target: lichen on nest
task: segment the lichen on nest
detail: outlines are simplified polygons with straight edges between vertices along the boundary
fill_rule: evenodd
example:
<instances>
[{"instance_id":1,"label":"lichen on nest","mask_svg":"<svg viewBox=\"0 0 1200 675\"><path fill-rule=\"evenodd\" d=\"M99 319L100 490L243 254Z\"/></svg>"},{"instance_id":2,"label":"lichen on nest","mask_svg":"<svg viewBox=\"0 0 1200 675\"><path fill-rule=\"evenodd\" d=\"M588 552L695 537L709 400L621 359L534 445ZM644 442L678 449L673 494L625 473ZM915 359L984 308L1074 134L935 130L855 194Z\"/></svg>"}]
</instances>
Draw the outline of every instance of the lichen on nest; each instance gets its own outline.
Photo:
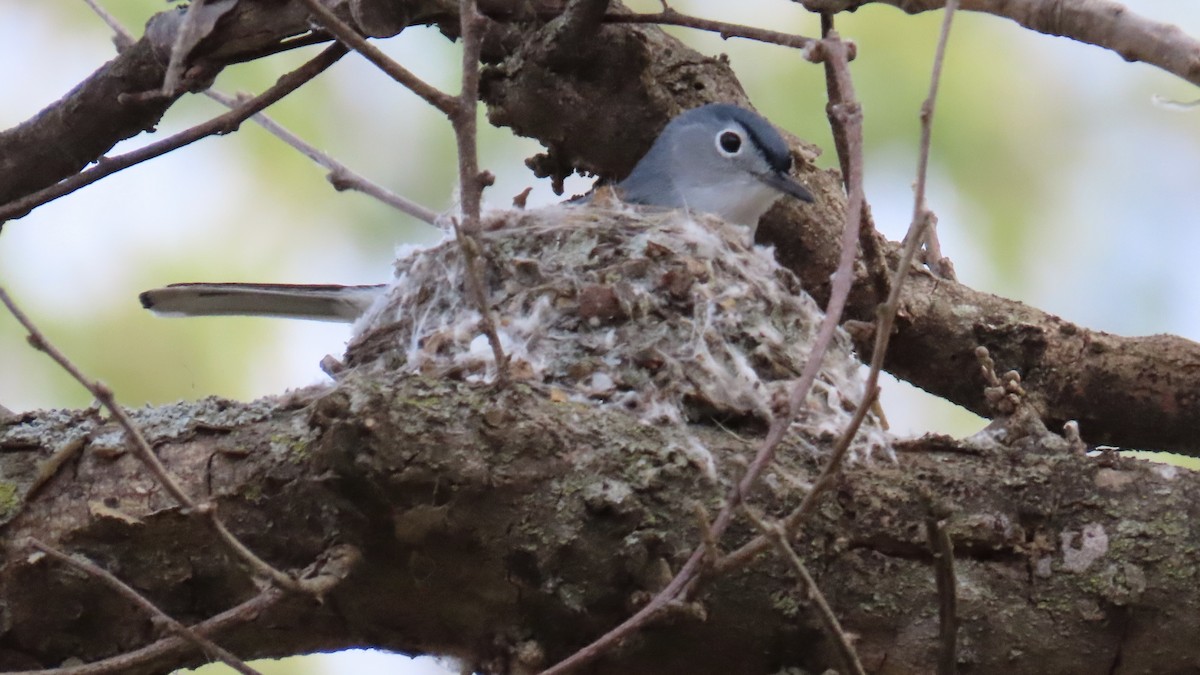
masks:
<instances>
[{"instance_id":1,"label":"lichen on nest","mask_svg":"<svg viewBox=\"0 0 1200 675\"><path fill-rule=\"evenodd\" d=\"M491 214L480 238L489 301L513 379L544 388L550 398L619 407L650 423L769 420L806 364L823 313L791 273L777 264L770 250L749 244L749 231L709 217L675 211L640 212L618 207L564 205L536 210ZM492 352L480 326L480 316L464 291L465 267L459 244L452 240L400 255L389 293L360 320L347 353L347 365L489 382L497 374ZM824 446L844 430L863 392L860 362L854 357L849 337L839 330L824 360L819 376L793 429L813 445ZM856 438L853 454L865 458L890 444L879 420L870 415Z\"/></svg>"}]
</instances>

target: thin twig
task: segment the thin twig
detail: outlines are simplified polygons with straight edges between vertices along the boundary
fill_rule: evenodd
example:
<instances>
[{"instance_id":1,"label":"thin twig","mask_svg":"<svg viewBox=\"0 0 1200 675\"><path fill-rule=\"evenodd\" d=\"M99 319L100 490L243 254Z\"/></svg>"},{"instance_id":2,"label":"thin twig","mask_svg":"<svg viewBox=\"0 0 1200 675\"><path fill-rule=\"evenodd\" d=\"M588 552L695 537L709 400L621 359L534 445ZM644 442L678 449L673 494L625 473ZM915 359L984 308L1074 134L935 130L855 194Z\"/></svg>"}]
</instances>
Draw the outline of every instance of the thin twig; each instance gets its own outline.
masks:
<instances>
[{"instance_id":1,"label":"thin twig","mask_svg":"<svg viewBox=\"0 0 1200 675\"><path fill-rule=\"evenodd\" d=\"M211 135L232 133L246 119L274 103L324 71L347 52L344 46L335 43L297 69L284 75L272 86L236 109L164 139L116 157L99 159L95 166L60 181L48 187L0 206L0 223L12 218L21 216L39 206L66 195L119 171L187 145Z\"/></svg>"},{"instance_id":2,"label":"thin twig","mask_svg":"<svg viewBox=\"0 0 1200 675\"><path fill-rule=\"evenodd\" d=\"M508 380L508 360L496 329L496 323L487 301L486 285L477 235L480 231L481 194L486 184L490 184L490 174L486 177L479 172L476 121L479 79L479 61L481 50L481 17L477 11L474 0L460 0L459 5L462 42L462 84L455 111L449 115L455 134L458 155L462 220L455 222L455 235L464 256L467 292L480 315L481 329L487 337L497 369L497 384L504 386Z\"/></svg>"},{"instance_id":3,"label":"thin twig","mask_svg":"<svg viewBox=\"0 0 1200 675\"><path fill-rule=\"evenodd\" d=\"M842 244L842 252L826 312L804 370L790 392L787 414L774 418L760 448L741 479L732 487L722 508L710 528L710 538L718 541L731 523L735 512L774 457L777 449L803 405L838 326L853 280L853 267L865 200L862 185L861 110L852 98L839 104L844 111L854 139L850 195ZM595 658L652 619L664 608L678 599L690 589L698 578L708 547L702 543L694 551L674 578L639 611L594 641L546 671L542 675L556 675L567 672ZM846 79L843 90L849 96L853 95L846 64L848 47L834 35L822 41L822 47L838 59ZM845 454L844 450L832 457L827 472L835 471ZM846 435L851 437L865 416L865 412L857 415ZM867 386L864 404L873 399L874 386Z\"/></svg>"},{"instance_id":4,"label":"thin twig","mask_svg":"<svg viewBox=\"0 0 1200 675\"><path fill-rule=\"evenodd\" d=\"M781 521L788 537L794 536L799 527L815 509L821 496L834 485L835 480L853 439L853 434L848 430L857 430L869 412L879 393L879 387L876 385L869 389L857 408L847 428L839 438L821 473L799 505ZM769 538L760 536L753 539L716 562L714 566L714 573L719 574L743 566L771 546Z\"/></svg>"},{"instance_id":5,"label":"thin twig","mask_svg":"<svg viewBox=\"0 0 1200 675\"><path fill-rule=\"evenodd\" d=\"M360 54L395 80L409 89L449 117L453 117L456 113L458 103L454 97L441 91L422 80L371 44L352 27L343 21L318 0L301 0L302 4L310 11L317 22L331 33L342 43Z\"/></svg>"},{"instance_id":6,"label":"thin twig","mask_svg":"<svg viewBox=\"0 0 1200 675\"><path fill-rule=\"evenodd\" d=\"M831 79L829 90L832 96L829 112L836 134L844 140L837 147L846 153L841 159L846 172L848 195L841 245L841 255L821 331L826 330L831 317L834 325L829 329L830 338L840 319L853 282L852 267L866 204L863 189L863 148L861 108L856 99L849 72L847 47L832 29L832 24L824 24L825 36L820 49L812 52L813 56L822 58L827 65L827 74ZM839 438L819 478L795 512L806 515L814 508L817 500L832 484L859 428L878 395L878 372L871 371L864 386L864 395L847 427ZM755 546L754 554L764 549L767 543L758 538L725 558L718 567L722 569L751 555L747 547ZM798 405L794 390L791 405Z\"/></svg>"},{"instance_id":7,"label":"thin twig","mask_svg":"<svg viewBox=\"0 0 1200 675\"><path fill-rule=\"evenodd\" d=\"M864 387L865 394L854 414L854 419L837 443L835 450L820 477L798 507L783 520L787 536L792 536L815 507L818 498L833 485L833 479L854 433L878 394L878 382L898 309L900 293L922 238L920 233L926 221L922 218L911 222L897 267L893 275L887 300L878 307L872 355ZM838 145L839 153L846 147L849 156L840 159L850 172L861 171L861 125L851 124L839 129L835 124L834 137L841 136L846 140ZM720 560L715 569L721 571L744 564L770 546L765 537L757 537ZM830 93L840 96L853 95L853 86L845 59L836 58L826 72L833 79L829 84ZM936 59L944 55L944 43L948 38L948 20L944 27ZM822 15L823 31L832 35L832 15ZM924 200L924 173L918 177L917 200ZM931 134L923 134L922 154L928 156ZM933 104L926 102L930 113L925 123L932 124ZM929 162L919 162L919 171L923 172ZM940 73L940 67L934 67L934 80ZM931 95L936 95L937 86L931 85ZM853 144L857 129L858 145ZM847 214L854 207L848 203Z\"/></svg>"},{"instance_id":8,"label":"thin twig","mask_svg":"<svg viewBox=\"0 0 1200 675\"><path fill-rule=\"evenodd\" d=\"M875 331L875 340L868 378L869 385L875 384L882 367L895 318L898 311L901 288L908 274L918 247L923 238L922 233L930 220L926 215L925 201L928 161L931 147L932 125L939 82L953 15L958 5L958 0L948 0L932 71L929 93L921 112L922 131L914 201L913 218L906 233L903 247L887 301L879 310L879 317Z\"/></svg>"},{"instance_id":9,"label":"thin twig","mask_svg":"<svg viewBox=\"0 0 1200 675\"><path fill-rule=\"evenodd\" d=\"M611 23L647 24L672 25L718 33L724 40L732 37L741 38L798 49L807 49L820 41L818 39L759 28L697 17L681 13L667 6L663 11L656 13L630 13L626 14L612 13L604 15L604 22Z\"/></svg>"},{"instance_id":10,"label":"thin twig","mask_svg":"<svg viewBox=\"0 0 1200 675\"><path fill-rule=\"evenodd\" d=\"M274 43L267 44L244 51L227 55L223 65L228 66L256 60L302 47L325 43L333 40L332 36L322 31L310 31L306 33L283 38ZM121 25L116 19L94 0L83 0L104 23L114 31L114 43L119 53L136 44L136 37Z\"/></svg>"},{"instance_id":11,"label":"thin twig","mask_svg":"<svg viewBox=\"0 0 1200 675\"><path fill-rule=\"evenodd\" d=\"M851 173L850 160L852 156L846 127L833 118L833 108L837 103L844 100L841 88L841 79L835 69L837 65L833 59L825 58L821 59L823 66L827 91L826 112L831 124L831 130L844 188L849 195L850 189ZM831 14L821 14L821 25L822 35L827 35L833 31L833 18ZM820 54L813 53L814 58Z\"/></svg>"},{"instance_id":12,"label":"thin twig","mask_svg":"<svg viewBox=\"0 0 1200 675\"><path fill-rule=\"evenodd\" d=\"M1044 0L973 0L966 7L972 11L992 14L1010 19L1019 25L1044 34L1068 38L1110 50L1129 62L1139 61L1156 66L1200 87L1200 70L1197 66L1196 54L1200 52L1200 41L1188 35L1176 25L1152 20L1130 9L1131 3L1112 0L1057 0L1051 4ZM819 12L855 11L870 3L893 5L909 14L938 10L950 5L946 0L798 0L809 10Z\"/></svg>"},{"instance_id":13,"label":"thin twig","mask_svg":"<svg viewBox=\"0 0 1200 675\"><path fill-rule=\"evenodd\" d=\"M257 113L250 119L322 167L329 171L328 180L338 190L351 189L368 195L406 214L430 224L436 224L438 213L389 190L359 174L280 125L264 113ZM241 103L237 97L232 97L214 90L207 90L204 95L228 107L234 108Z\"/></svg>"},{"instance_id":14,"label":"thin twig","mask_svg":"<svg viewBox=\"0 0 1200 675\"><path fill-rule=\"evenodd\" d=\"M449 116L455 132L458 156L461 209L463 216L463 224L467 232L472 235L478 234L480 227L480 211L484 181L479 172L477 137L477 110L479 91L479 62L482 46L481 25L482 17L478 14L474 0L459 0L461 42L463 46L461 59L462 75L461 89L454 112Z\"/></svg>"},{"instance_id":15,"label":"thin twig","mask_svg":"<svg viewBox=\"0 0 1200 675\"><path fill-rule=\"evenodd\" d=\"M144 596L109 572L80 556L71 556L35 538L30 540L31 546L57 560L103 582L150 615L158 622L163 624L170 630L191 642L207 654L218 659L244 675L262 675L258 671L247 665L244 661L207 638L165 613Z\"/></svg>"},{"instance_id":16,"label":"thin twig","mask_svg":"<svg viewBox=\"0 0 1200 675\"><path fill-rule=\"evenodd\" d=\"M0 301L29 333L27 340L34 349L43 352L93 395L113 416L124 429L132 441L136 451L160 483L177 502L191 510L195 510L197 506L170 474L155 454L142 434L123 409L115 403L113 392L103 383L91 380L51 343L22 310L16 306L5 289L0 288Z\"/></svg>"},{"instance_id":17,"label":"thin twig","mask_svg":"<svg viewBox=\"0 0 1200 675\"><path fill-rule=\"evenodd\" d=\"M359 174L289 131L264 113L260 112L253 115L250 119L328 171L327 179L338 191L350 189L364 193L402 212L430 224L436 224L438 213L391 191ZM132 34L94 0L83 0L114 33L114 42L119 52L135 43ZM245 97L227 95L213 89L203 91L205 96L231 109L236 109L245 103Z\"/></svg>"},{"instance_id":18,"label":"thin twig","mask_svg":"<svg viewBox=\"0 0 1200 675\"><path fill-rule=\"evenodd\" d=\"M856 101L848 70L848 47L832 32L821 42L825 58L833 59L841 71L841 90L844 98L834 105L835 115L841 115L844 126L848 131L850 159L849 189L841 245L839 264L833 278L830 295L814 346L799 380L790 392L788 416L782 424L773 424L763 448L755 458L742 481L741 494L747 494L760 474L773 459L775 451L792 421L796 418L817 376L826 351L838 329L853 283L853 266L856 258L865 200L863 188L861 107ZM858 427L853 424L846 434L854 434ZM873 389L869 384L865 390L869 392Z\"/></svg>"},{"instance_id":19,"label":"thin twig","mask_svg":"<svg viewBox=\"0 0 1200 675\"><path fill-rule=\"evenodd\" d=\"M281 588L296 591L305 591L305 586L289 575L275 568L245 547L224 525L211 504L198 504L187 494L156 455L140 429L116 401L113 391L101 382L90 379L50 342L25 313L17 307L5 290L0 287L0 301L28 332L28 340L32 347L46 354L94 396L125 432L138 456L173 499L188 511L202 515L218 536L237 556L257 573L269 579Z\"/></svg>"},{"instance_id":20,"label":"thin twig","mask_svg":"<svg viewBox=\"0 0 1200 675\"><path fill-rule=\"evenodd\" d=\"M796 573L800 580L801 592L811 597L817 607L819 616L826 633L836 646L845 668L856 675L865 675L865 671L857 654L831 607L801 559L789 542L784 528L777 522L767 522L751 508L743 510L763 535L770 539L776 548Z\"/></svg>"},{"instance_id":21,"label":"thin twig","mask_svg":"<svg viewBox=\"0 0 1200 675\"><path fill-rule=\"evenodd\" d=\"M937 671L937 675L955 675L957 667L957 586L952 542L946 529L936 517L931 516L926 522L927 537L935 562L935 574L939 603L939 631L940 645Z\"/></svg>"},{"instance_id":22,"label":"thin twig","mask_svg":"<svg viewBox=\"0 0 1200 675\"><path fill-rule=\"evenodd\" d=\"M193 643L180 636L172 635L140 648L88 664L65 666L45 670L7 672L3 675L111 675L130 672L153 661L163 659L191 647ZM285 596L276 588L268 588L244 603L190 627L193 632L200 635L209 635L253 620L280 601Z\"/></svg>"},{"instance_id":23,"label":"thin twig","mask_svg":"<svg viewBox=\"0 0 1200 675\"><path fill-rule=\"evenodd\" d=\"M920 113L921 133L912 220L906 238L910 236L917 237L926 248L927 263L933 271L943 278L953 278L952 268L943 262L935 227L936 218L928 209L926 200L927 174L932 138L932 123L952 20L958 5L958 0L948 0L935 53L928 94L922 105Z\"/></svg>"},{"instance_id":24,"label":"thin twig","mask_svg":"<svg viewBox=\"0 0 1200 675\"><path fill-rule=\"evenodd\" d=\"M458 98L448 95L425 82L387 56L316 0L301 0L318 22L344 43L358 52L398 82L405 86L446 115L454 128L458 149L463 222L455 224L455 236L464 254L467 292L480 314L481 328L488 340L497 368L497 383L503 385L508 379L508 363L486 297L478 242L473 238L479 227L480 195L485 181L478 169L475 120L478 95L478 72L481 43L479 16L473 2L460 0L460 24L463 46L462 89Z\"/></svg>"},{"instance_id":25,"label":"thin twig","mask_svg":"<svg viewBox=\"0 0 1200 675\"><path fill-rule=\"evenodd\" d=\"M120 24L113 15L109 13L94 0L83 0L92 10L114 33L114 43L119 53L135 44L136 40L132 34Z\"/></svg>"}]
</instances>

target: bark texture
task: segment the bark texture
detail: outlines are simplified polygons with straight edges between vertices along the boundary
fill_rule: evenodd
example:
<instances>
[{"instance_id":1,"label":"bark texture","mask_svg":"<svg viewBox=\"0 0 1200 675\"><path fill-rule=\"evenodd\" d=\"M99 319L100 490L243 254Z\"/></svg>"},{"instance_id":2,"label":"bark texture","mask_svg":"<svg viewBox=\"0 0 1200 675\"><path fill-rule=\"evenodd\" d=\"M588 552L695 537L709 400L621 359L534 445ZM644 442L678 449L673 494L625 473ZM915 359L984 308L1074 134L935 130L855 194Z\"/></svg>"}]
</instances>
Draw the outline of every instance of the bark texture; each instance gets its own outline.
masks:
<instances>
[{"instance_id":1,"label":"bark texture","mask_svg":"<svg viewBox=\"0 0 1200 675\"><path fill-rule=\"evenodd\" d=\"M396 380L351 376L339 385L246 404L211 399L136 413L161 458L194 495L213 499L229 526L259 554L282 569L315 571L331 548L351 545L362 558L322 602L292 595L273 603L248 624L213 635L223 645L248 658L365 645L408 652L454 654L487 671L529 670L559 659L620 620L665 582L699 540L696 504L715 512L748 453L747 440L717 426L650 429L625 413L554 401L543 392L518 386L507 390L411 378ZM1032 431L1008 428L1008 446L983 435L967 444L932 437L902 448L898 461L852 466L796 543L872 673L924 673L937 655L937 599L924 522L941 513L955 544L960 600L960 665L976 673L1183 673L1200 659L1195 640L1200 594L1191 555L1200 540L1196 475L1141 461L1082 457L1035 425ZM198 622L256 595L254 580L222 551L200 519L180 512L146 474L114 425L85 412L56 411L21 416L0 429L6 504L0 594L5 609L0 664L7 669L49 666L73 657L91 662L154 640L155 626L108 589L22 548L29 535L97 560L179 619ZM806 598L773 555L708 581L702 600L658 624L594 667L594 672L773 672L790 665L818 673L835 663ZM821 459L790 446L752 501L767 513L782 514L797 504ZM27 490L63 438L83 440L77 452L32 496ZM202 660L188 647L128 672L157 672ZM698 441L715 454L719 478L714 481L686 450ZM741 528L728 545L750 536Z\"/></svg>"},{"instance_id":2,"label":"bark texture","mask_svg":"<svg viewBox=\"0 0 1200 675\"><path fill-rule=\"evenodd\" d=\"M282 569L341 578L322 600L273 593L260 597L254 578L219 546L201 519L181 512L145 472L113 425L88 410L0 416L0 608L0 667L18 669L108 658L155 641L159 629L103 586L29 552L28 536L93 558L182 621L219 618L213 637L245 658L356 646L457 655L479 670L525 672L554 663L626 617L659 588L702 539L695 506L715 513L754 447L757 430L712 427L653 429L622 413L565 402L519 385L500 391L447 381L352 374L336 385L249 404L210 399L137 413L160 456L195 495L213 499L225 521L255 552ZM1093 332L1021 304L917 273L908 283L887 366L892 372L938 395L989 416L973 351L986 345L1001 370L1019 370L1037 419L1008 420L967 443L929 437L900 450L898 462L851 466L796 543L872 673L927 673L937 657L937 598L924 524L934 515L947 521L959 570L960 668L975 673L1191 673L1199 662L1200 586L1193 558L1200 542L1196 475L1117 457L1085 458L1040 425L1079 419L1084 440L1200 454L1200 345L1171 336L1128 338ZM696 53L655 28L600 23L582 2L548 23L524 3L483 3L489 21L482 94L492 120L543 141L548 153L531 161L540 174L559 178L574 168L620 177L676 112L713 99L747 103L726 63ZM701 600L641 633L592 669L596 672L775 672L788 666L818 672L837 664L805 596L776 557L767 556L742 569L708 579ZM120 140L153 126L172 100L141 96L161 83L167 62L156 41L145 37L58 102L0 138L0 201L27 195L93 162ZM814 205L776 207L758 230L819 301L827 295L845 203L838 175L812 168L813 147L792 139L800 177L818 197ZM303 13L281 0L242 0L193 52L195 83L237 60L268 52L309 29ZM439 22L453 35L453 2L332 3L379 35L412 23ZM772 515L796 506L820 466L820 457L789 447L752 502ZM868 232L848 318L869 322L886 288L895 246ZM161 672L204 660L193 648L168 641L126 672ZM715 478L688 451L697 441L717 458ZM722 544L731 547L753 534L743 527ZM238 622L219 617L241 605Z\"/></svg>"}]
</instances>

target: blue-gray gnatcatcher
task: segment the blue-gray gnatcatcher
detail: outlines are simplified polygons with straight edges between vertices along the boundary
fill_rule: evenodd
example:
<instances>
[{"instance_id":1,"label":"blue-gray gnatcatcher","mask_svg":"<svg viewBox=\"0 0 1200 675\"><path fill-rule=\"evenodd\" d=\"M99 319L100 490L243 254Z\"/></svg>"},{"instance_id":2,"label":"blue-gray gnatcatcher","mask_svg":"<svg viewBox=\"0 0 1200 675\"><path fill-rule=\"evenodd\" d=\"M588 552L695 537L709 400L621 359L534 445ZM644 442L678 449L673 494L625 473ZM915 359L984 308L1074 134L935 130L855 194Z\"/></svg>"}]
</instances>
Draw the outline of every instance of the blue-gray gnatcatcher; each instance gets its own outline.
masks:
<instances>
[{"instance_id":1,"label":"blue-gray gnatcatcher","mask_svg":"<svg viewBox=\"0 0 1200 675\"><path fill-rule=\"evenodd\" d=\"M678 208L713 214L728 222L752 227L780 196L788 195L806 202L814 201L810 192L788 175L792 165L790 150L778 131L765 119L751 111L729 104L711 104L686 111L670 121L629 175L615 186L616 194L626 203L667 208ZM387 287L383 285L353 286L225 283L183 283L144 292L139 297L144 307L164 316L247 315L352 322L362 315Z\"/></svg>"}]
</instances>

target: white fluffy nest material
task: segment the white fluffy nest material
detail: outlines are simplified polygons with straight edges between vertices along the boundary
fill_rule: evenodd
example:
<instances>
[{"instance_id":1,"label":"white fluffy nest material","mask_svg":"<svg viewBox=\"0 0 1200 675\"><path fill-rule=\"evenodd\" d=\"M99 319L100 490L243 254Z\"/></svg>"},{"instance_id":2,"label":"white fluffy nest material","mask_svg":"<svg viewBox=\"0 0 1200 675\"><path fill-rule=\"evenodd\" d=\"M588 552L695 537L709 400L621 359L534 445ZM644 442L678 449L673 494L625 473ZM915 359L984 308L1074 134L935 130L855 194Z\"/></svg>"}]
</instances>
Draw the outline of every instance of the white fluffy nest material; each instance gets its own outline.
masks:
<instances>
[{"instance_id":1,"label":"white fluffy nest material","mask_svg":"<svg viewBox=\"0 0 1200 675\"><path fill-rule=\"evenodd\" d=\"M645 213L622 209L565 206L490 215L481 239L488 296L513 379L544 388L551 399L620 407L651 423L677 423L714 420L729 424L770 418L803 368L823 314L792 273L777 265L770 249L749 245L747 229L677 211ZM465 290L465 264L459 245L451 239L429 248L410 250L399 257L389 293L361 319L347 354L347 365L489 382L496 374L492 350L480 327L480 317ZM863 392L860 362L854 357L849 337L839 330L795 430L811 443L824 446L843 432ZM853 453L863 458L888 445L887 435L872 414L858 434Z\"/></svg>"}]
</instances>

